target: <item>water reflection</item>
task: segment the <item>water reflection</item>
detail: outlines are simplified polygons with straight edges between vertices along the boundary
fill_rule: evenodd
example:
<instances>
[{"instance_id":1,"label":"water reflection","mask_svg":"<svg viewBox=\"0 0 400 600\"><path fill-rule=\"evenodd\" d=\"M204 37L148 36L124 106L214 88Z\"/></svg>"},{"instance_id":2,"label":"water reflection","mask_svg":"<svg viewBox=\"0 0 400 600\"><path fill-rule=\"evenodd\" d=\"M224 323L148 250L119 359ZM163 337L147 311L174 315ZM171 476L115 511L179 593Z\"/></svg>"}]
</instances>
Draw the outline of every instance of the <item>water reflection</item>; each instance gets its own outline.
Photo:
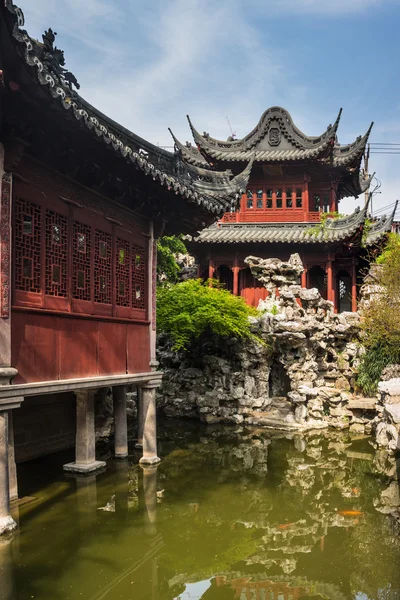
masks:
<instances>
[{"instance_id":1,"label":"water reflection","mask_svg":"<svg viewBox=\"0 0 400 600\"><path fill-rule=\"evenodd\" d=\"M161 432L160 444L163 461L158 467L140 468L135 457L110 464L106 472L86 478L67 479L58 473L46 486L25 491L38 499L21 507L19 556L12 555L19 538L0 551L1 579L0 600L26 598L65 600L82 597L87 600L146 599L168 600L181 599L295 600L315 596L339 599L359 597L375 598L384 596L389 600L400 598L400 532L396 529L400 503L398 491L399 462L373 450L367 438L320 431L305 437L267 433L262 430L206 429L196 426L180 430L175 423L169 423ZM29 468L34 488L35 470L44 466L39 462Z\"/></svg>"}]
</instances>

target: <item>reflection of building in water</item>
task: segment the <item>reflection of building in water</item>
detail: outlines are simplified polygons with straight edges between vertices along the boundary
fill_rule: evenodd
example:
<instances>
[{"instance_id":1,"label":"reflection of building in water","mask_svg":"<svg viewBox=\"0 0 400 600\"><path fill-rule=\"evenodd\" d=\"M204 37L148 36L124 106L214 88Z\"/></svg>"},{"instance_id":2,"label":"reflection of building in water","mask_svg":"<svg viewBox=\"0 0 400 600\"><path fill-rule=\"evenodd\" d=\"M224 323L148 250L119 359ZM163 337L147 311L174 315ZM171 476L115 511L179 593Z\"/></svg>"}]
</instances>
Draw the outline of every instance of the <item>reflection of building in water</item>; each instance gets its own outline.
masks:
<instances>
[{"instance_id":1,"label":"reflection of building in water","mask_svg":"<svg viewBox=\"0 0 400 600\"><path fill-rule=\"evenodd\" d=\"M249 600L254 598L256 600L295 600L309 593L309 588L303 586L291 585L285 582L275 581L269 579L258 581L254 581L252 577L246 577L230 579L225 576L217 576L215 579L217 587L230 586L235 592L235 598L240 598L240 600Z\"/></svg>"}]
</instances>

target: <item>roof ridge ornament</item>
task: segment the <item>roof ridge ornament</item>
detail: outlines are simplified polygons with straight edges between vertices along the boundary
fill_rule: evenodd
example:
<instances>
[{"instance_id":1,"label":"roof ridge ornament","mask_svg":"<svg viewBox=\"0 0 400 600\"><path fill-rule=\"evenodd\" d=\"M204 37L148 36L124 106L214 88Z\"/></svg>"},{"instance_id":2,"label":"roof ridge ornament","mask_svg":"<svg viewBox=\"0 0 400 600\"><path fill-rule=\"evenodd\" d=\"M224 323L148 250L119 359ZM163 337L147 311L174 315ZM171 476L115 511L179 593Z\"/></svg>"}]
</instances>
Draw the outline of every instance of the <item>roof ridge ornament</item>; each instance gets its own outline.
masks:
<instances>
[{"instance_id":1,"label":"roof ridge ornament","mask_svg":"<svg viewBox=\"0 0 400 600\"><path fill-rule=\"evenodd\" d=\"M65 58L64 51L58 48L54 43L57 32L53 32L52 28L48 28L42 35L43 42L41 59L49 68L52 71L60 78L71 88L72 84L76 89L80 89L80 86L75 76L71 72L64 68L65 64Z\"/></svg>"}]
</instances>

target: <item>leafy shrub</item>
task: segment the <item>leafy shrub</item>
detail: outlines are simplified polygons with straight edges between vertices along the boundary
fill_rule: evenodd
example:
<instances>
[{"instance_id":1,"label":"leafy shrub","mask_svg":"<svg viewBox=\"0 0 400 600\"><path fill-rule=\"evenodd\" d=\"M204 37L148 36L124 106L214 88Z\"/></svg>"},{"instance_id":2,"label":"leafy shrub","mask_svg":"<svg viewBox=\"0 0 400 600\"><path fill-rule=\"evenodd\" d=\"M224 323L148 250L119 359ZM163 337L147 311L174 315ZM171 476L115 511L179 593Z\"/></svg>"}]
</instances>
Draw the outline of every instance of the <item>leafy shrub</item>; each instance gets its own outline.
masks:
<instances>
[{"instance_id":1,"label":"leafy shrub","mask_svg":"<svg viewBox=\"0 0 400 600\"><path fill-rule=\"evenodd\" d=\"M223 338L255 338L251 331L251 325L248 316L258 316L256 309L249 307L241 297L237 297L221 287L218 283L213 281L210 288L210 281L204 282L198 279L158 288L157 296L157 324L159 333L166 333L171 337L175 350L188 350L191 345L213 334Z\"/></svg>"},{"instance_id":2,"label":"leafy shrub","mask_svg":"<svg viewBox=\"0 0 400 600\"><path fill-rule=\"evenodd\" d=\"M176 254L186 254L187 250L181 236L163 236L157 242L157 271L159 283L167 282L172 283L177 283L180 268L176 261Z\"/></svg>"},{"instance_id":3,"label":"leafy shrub","mask_svg":"<svg viewBox=\"0 0 400 600\"><path fill-rule=\"evenodd\" d=\"M362 328L363 332L363 342L366 348L366 352L360 364L358 383L365 393L371 394L376 392L378 383L384 368L390 364L400 363L400 237L393 233L389 238L384 250L376 262L377 266L372 270L373 285L378 286L381 292L372 297L370 303L363 312Z\"/></svg>"}]
</instances>

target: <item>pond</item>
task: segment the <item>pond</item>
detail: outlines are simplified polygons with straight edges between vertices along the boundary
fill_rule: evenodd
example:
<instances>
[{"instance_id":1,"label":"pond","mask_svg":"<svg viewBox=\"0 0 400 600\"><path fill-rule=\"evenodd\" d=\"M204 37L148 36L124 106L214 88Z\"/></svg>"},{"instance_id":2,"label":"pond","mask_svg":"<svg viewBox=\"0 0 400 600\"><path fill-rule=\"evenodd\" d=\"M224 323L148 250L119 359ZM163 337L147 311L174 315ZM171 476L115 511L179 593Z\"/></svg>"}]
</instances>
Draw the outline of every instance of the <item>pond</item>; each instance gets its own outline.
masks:
<instances>
[{"instance_id":1,"label":"pond","mask_svg":"<svg viewBox=\"0 0 400 600\"><path fill-rule=\"evenodd\" d=\"M367 437L329 431L320 431L302 436L230 427L206 428L198 424L169 421L159 428L161 464L156 468L144 470L138 466L133 447L130 458L119 462L108 459L108 470L85 479L63 475L62 464L72 458L68 452L20 465L19 532L11 542L0 544L0 600L118 600L218 600L296 600L300 598L354 599L359 600L400 599L400 530L395 515L400 505L397 478L400 465L374 449Z\"/></svg>"}]
</instances>

